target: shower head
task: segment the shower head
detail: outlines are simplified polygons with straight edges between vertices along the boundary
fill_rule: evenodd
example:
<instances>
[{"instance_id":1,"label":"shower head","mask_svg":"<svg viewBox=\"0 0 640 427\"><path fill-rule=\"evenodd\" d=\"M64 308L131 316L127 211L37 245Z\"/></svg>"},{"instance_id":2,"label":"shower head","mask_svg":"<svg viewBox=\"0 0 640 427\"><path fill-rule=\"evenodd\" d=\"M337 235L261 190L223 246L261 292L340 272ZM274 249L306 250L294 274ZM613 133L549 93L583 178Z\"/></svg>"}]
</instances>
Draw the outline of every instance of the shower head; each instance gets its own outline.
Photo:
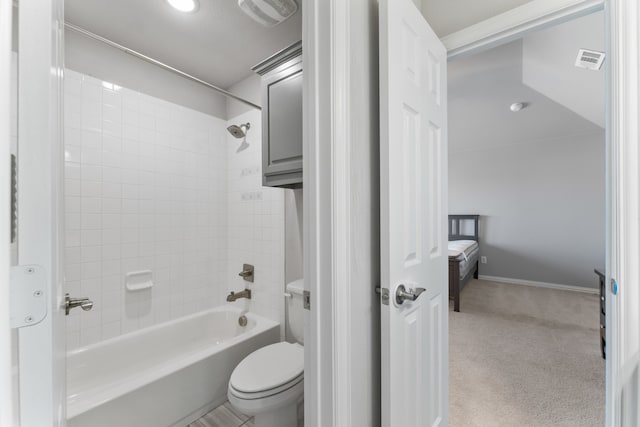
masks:
<instances>
[{"instance_id":1,"label":"shower head","mask_svg":"<svg viewBox=\"0 0 640 427\"><path fill-rule=\"evenodd\" d=\"M250 128L250 123L248 122L249 123L238 125L232 125L227 128L227 129L231 135L232 135L236 138L242 138L246 136L246 134Z\"/></svg>"}]
</instances>

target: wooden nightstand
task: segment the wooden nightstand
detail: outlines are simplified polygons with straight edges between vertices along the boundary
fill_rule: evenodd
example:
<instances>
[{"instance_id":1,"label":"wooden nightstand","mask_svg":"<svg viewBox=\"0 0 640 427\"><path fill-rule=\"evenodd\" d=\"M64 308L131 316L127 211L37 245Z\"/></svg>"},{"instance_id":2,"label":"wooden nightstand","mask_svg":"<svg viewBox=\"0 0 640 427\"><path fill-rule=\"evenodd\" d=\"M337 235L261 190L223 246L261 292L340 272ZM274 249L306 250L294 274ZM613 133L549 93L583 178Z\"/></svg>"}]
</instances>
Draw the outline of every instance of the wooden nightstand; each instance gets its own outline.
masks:
<instances>
[{"instance_id":1,"label":"wooden nightstand","mask_svg":"<svg viewBox=\"0 0 640 427\"><path fill-rule=\"evenodd\" d=\"M594 271L598 276L599 280L600 296L600 341L601 353L604 360L606 357L606 301L605 278L605 274L596 268Z\"/></svg>"}]
</instances>

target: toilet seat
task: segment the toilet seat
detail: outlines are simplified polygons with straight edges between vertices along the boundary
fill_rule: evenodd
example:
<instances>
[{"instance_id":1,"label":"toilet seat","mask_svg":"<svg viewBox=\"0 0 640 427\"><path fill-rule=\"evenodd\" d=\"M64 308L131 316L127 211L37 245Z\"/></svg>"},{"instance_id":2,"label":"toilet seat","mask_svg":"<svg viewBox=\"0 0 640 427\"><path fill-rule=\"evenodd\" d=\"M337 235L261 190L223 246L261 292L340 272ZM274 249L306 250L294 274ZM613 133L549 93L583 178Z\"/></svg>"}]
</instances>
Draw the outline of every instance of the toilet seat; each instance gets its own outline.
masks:
<instances>
[{"instance_id":1,"label":"toilet seat","mask_svg":"<svg viewBox=\"0 0 640 427\"><path fill-rule=\"evenodd\" d=\"M234 390L230 385L228 388L228 399L231 404L246 415L257 416L259 414L263 414L289 407L294 413L296 410L296 403L300 401L304 393L304 382L301 378L301 380L285 389L274 390L272 395L267 396L263 394L260 397L258 393L253 395L249 394L239 393L243 395L237 396L238 392ZM275 426L282 426L278 422Z\"/></svg>"},{"instance_id":2,"label":"toilet seat","mask_svg":"<svg viewBox=\"0 0 640 427\"><path fill-rule=\"evenodd\" d=\"M304 380L304 348L296 343L281 342L260 348L242 360L233 371L229 383L229 391L239 398L252 400L271 396L286 391Z\"/></svg>"},{"instance_id":3,"label":"toilet seat","mask_svg":"<svg viewBox=\"0 0 640 427\"><path fill-rule=\"evenodd\" d=\"M236 397L240 399L247 400L253 400L262 399L276 395L281 394L293 388L297 385L303 383L304 378L303 374L295 378L295 380L269 390L265 390L260 392L248 393L240 391L236 389L231 385L229 385L229 391Z\"/></svg>"}]
</instances>

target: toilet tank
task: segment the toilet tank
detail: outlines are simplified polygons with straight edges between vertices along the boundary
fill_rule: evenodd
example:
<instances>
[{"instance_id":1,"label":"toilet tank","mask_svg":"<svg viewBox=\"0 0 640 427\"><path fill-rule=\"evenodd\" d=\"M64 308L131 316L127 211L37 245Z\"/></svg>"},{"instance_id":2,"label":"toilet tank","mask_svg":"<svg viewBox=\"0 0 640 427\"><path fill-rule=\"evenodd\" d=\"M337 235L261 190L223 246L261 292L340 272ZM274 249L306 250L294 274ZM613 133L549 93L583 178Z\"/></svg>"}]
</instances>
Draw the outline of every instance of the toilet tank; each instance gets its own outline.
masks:
<instances>
[{"instance_id":1,"label":"toilet tank","mask_svg":"<svg viewBox=\"0 0 640 427\"><path fill-rule=\"evenodd\" d=\"M286 286L286 290L289 295L287 299L287 313L288 317L287 320L289 328L293 336L298 343L303 344L304 342L304 319L303 296L304 284L303 279L298 279L298 280L291 282Z\"/></svg>"}]
</instances>

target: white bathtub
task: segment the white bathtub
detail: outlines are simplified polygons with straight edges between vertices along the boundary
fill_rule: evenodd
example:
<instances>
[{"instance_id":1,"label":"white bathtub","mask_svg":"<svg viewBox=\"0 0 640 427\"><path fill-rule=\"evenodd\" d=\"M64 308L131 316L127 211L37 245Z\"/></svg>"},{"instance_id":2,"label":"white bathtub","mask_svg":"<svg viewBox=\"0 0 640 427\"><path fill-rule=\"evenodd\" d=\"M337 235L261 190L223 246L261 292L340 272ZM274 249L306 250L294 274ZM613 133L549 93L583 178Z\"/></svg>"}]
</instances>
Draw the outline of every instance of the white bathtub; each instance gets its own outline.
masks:
<instances>
[{"instance_id":1,"label":"white bathtub","mask_svg":"<svg viewBox=\"0 0 640 427\"><path fill-rule=\"evenodd\" d=\"M239 310L224 306L138 331L69 352L67 358L67 414L69 427L107 427L148 426L159 427L178 426L183 427L226 400L227 385L232 371L240 360L257 348L279 341L279 323L248 313L248 326L242 327L238 325Z\"/></svg>"}]
</instances>

